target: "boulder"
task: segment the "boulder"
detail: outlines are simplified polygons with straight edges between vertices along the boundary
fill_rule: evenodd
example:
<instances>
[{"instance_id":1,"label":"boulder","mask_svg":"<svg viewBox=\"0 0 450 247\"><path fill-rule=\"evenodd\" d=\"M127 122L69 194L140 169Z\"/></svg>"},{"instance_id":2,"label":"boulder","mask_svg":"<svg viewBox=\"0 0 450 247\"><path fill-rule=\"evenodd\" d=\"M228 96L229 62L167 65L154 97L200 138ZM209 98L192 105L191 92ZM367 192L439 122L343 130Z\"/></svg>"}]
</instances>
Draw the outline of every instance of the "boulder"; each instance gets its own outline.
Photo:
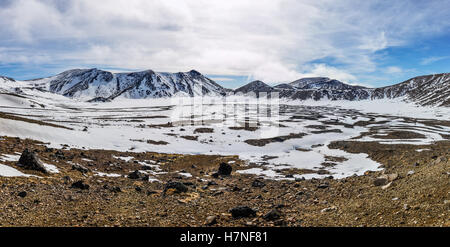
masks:
<instances>
[{"instance_id":1,"label":"boulder","mask_svg":"<svg viewBox=\"0 0 450 247\"><path fill-rule=\"evenodd\" d=\"M149 178L149 176L145 174L144 173L137 170L133 172L128 175L129 180L130 179L137 180L137 179L144 180L148 180Z\"/></svg>"},{"instance_id":2,"label":"boulder","mask_svg":"<svg viewBox=\"0 0 450 247\"><path fill-rule=\"evenodd\" d=\"M387 184L388 184L388 179L384 177L379 177L377 178L373 181L373 182L375 186L383 186Z\"/></svg>"},{"instance_id":3,"label":"boulder","mask_svg":"<svg viewBox=\"0 0 450 247\"><path fill-rule=\"evenodd\" d=\"M27 192L23 191L21 192L20 193L19 191L18 196L23 198L27 196Z\"/></svg>"},{"instance_id":4,"label":"boulder","mask_svg":"<svg viewBox=\"0 0 450 247\"><path fill-rule=\"evenodd\" d=\"M30 149L25 149L22 154L19 160L17 165L25 169L38 171L44 173L48 173L48 172L42 162L33 151L28 150Z\"/></svg>"},{"instance_id":5,"label":"boulder","mask_svg":"<svg viewBox=\"0 0 450 247\"><path fill-rule=\"evenodd\" d=\"M91 187L89 185L84 183L84 182L80 180L81 181L78 181L72 184L71 187L71 188L75 188L83 190L87 190Z\"/></svg>"},{"instance_id":6,"label":"boulder","mask_svg":"<svg viewBox=\"0 0 450 247\"><path fill-rule=\"evenodd\" d=\"M87 168L81 165L77 164L73 164L72 166L72 170L76 170L84 174L84 173L88 173L90 170Z\"/></svg>"},{"instance_id":7,"label":"boulder","mask_svg":"<svg viewBox=\"0 0 450 247\"><path fill-rule=\"evenodd\" d=\"M164 192L165 192L170 189L174 189L176 193L181 193L186 192L188 191L188 187L182 183L180 182L176 182L170 181L165 185Z\"/></svg>"},{"instance_id":8,"label":"boulder","mask_svg":"<svg viewBox=\"0 0 450 247\"><path fill-rule=\"evenodd\" d=\"M239 206L234 208L233 207L230 211L230 214L231 212L233 218L238 218L251 217L255 217L256 215L256 211L251 208L247 206Z\"/></svg>"},{"instance_id":9,"label":"boulder","mask_svg":"<svg viewBox=\"0 0 450 247\"><path fill-rule=\"evenodd\" d=\"M227 176L231 175L232 170L232 166L226 163L221 163L218 170L218 175Z\"/></svg>"}]
</instances>

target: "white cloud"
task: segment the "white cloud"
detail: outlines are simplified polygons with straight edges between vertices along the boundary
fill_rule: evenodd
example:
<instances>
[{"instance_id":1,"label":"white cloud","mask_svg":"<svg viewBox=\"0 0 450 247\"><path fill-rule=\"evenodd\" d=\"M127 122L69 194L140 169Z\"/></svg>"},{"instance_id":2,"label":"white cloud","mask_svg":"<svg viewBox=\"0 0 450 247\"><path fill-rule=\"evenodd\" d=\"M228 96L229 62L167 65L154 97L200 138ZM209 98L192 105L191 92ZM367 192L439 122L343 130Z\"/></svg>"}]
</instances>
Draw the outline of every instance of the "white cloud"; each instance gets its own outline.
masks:
<instances>
[{"instance_id":1,"label":"white cloud","mask_svg":"<svg viewBox=\"0 0 450 247\"><path fill-rule=\"evenodd\" d=\"M450 56L431 56L433 57L429 57L422 59L421 64L422 65L428 65L441 60L450 59Z\"/></svg>"},{"instance_id":2,"label":"white cloud","mask_svg":"<svg viewBox=\"0 0 450 247\"><path fill-rule=\"evenodd\" d=\"M217 81L235 81L235 79L226 77L213 77L215 76L211 77L212 76L208 77L212 80Z\"/></svg>"},{"instance_id":3,"label":"white cloud","mask_svg":"<svg viewBox=\"0 0 450 247\"><path fill-rule=\"evenodd\" d=\"M0 63L45 63L60 64L63 68L70 64L80 66L99 65L133 70L140 69L151 69L159 71L184 71L195 69L205 74L249 76L270 82L290 81L306 74L327 76L346 81L355 81L358 74L371 73L378 70L375 53L388 47L402 45L419 38L446 32L450 24L450 14L442 5L442 1L430 1L413 3L409 1L342 1L320 0L314 1L274 0L231 0L225 1L203 0L190 1L164 0L116 0L112 1L70 0L15 0L0 4L0 47L8 50L0 53ZM339 65L331 66L323 64L307 65L322 59L328 59ZM21 52L11 52L17 48ZM354 11L356 4L358 11Z\"/></svg>"},{"instance_id":4,"label":"white cloud","mask_svg":"<svg viewBox=\"0 0 450 247\"><path fill-rule=\"evenodd\" d=\"M351 82L356 80L355 76L337 68L328 66L325 64L314 64L313 68L309 74L308 75L307 73L308 77L315 76L323 77L327 77L339 80L346 82Z\"/></svg>"},{"instance_id":5,"label":"white cloud","mask_svg":"<svg viewBox=\"0 0 450 247\"><path fill-rule=\"evenodd\" d=\"M391 74L402 73L403 71L400 67L394 66L390 66L385 69L386 73Z\"/></svg>"}]
</instances>

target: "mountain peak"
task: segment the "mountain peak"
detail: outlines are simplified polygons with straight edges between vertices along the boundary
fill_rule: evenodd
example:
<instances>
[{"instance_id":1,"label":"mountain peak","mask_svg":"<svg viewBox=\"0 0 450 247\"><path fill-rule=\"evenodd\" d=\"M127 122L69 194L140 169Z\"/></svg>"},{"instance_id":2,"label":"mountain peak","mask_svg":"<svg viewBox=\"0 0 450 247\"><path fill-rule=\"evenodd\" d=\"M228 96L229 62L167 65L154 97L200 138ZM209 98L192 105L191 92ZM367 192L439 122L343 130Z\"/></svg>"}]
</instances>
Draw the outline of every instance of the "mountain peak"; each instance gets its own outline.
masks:
<instances>
[{"instance_id":1,"label":"mountain peak","mask_svg":"<svg viewBox=\"0 0 450 247\"><path fill-rule=\"evenodd\" d=\"M195 70L190 70L188 73L193 76L200 76L203 75L199 72Z\"/></svg>"},{"instance_id":2,"label":"mountain peak","mask_svg":"<svg viewBox=\"0 0 450 247\"><path fill-rule=\"evenodd\" d=\"M260 92L270 92L274 90L274 88L259 80L255 80L257 81L253 81L235 90L235 92L239 93L243 93L245 94L251 92L257 93Z\"/></svg>"}]
</instances>

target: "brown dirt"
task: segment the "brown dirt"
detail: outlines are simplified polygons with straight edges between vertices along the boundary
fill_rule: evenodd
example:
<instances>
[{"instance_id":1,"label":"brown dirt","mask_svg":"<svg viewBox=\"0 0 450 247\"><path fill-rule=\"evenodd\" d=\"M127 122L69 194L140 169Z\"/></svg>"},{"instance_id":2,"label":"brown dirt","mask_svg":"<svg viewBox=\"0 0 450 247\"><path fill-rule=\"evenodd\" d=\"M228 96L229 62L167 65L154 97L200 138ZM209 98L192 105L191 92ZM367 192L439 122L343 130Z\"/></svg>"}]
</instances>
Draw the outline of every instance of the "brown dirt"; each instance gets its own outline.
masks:
<instances>
[{"instance_id":1,"label":"brown dirt","mask_svg":"<svg viewBox=\"0 0 450 247\"><path fill-rule=\"evenodd\" d=\"M332 143L330 147L354 153L366 152L370 158L383 164L385 171L367 173L363 176L354 176L339 180L327 178L322 180L284 181L261 180L266 184L262 187L252 187L255 176L238 174L234 171L246 168L245 163L235 156L181 155L171 154L120 152L104 150L48 149L40 142L15 138L2 137L0 144L0 154L11 154L22 151L27 147L36 150L39 157L47 163L56 165L61 170L59 174L44 175L37 173L42 178L10 178L0 177L0 226L202 226L208 216L217 216L217 226L376 226L450 226L450 141L445 141L430 145L417 146L407 145L385 145L372 142L362 142L345 141ZM95 176L92 172L86 174L73 170L70 162L81 164L95 171L126 175L143 167L138 163L149 160L156 162L166 174L158 177L163 183L134 180L125 177L115 178ZM232 219L229 210L238 205L247 205L258 211L255 218ZM170 190L163 196L164 183L170 180L185 182L189 188L187 193L174 193ZM234 170L231 176L215 179L210 176L216 170L221 162L236 161L232 165ZM399 177L386 189L373 185L374 179L383 174L397 173ZM261 217L274 208L279 208L282 216L280 220L268 221ZM89 191L70 188L70 183L81 180L90 185ZM127 162L112 156L131 156L135 158ZM192 173L192 178L180 176L177 171ZM20 170L13 162L1 162ZM24 199L17 194L23 191L28 192ZM431 149L417 153L416 149ZM69 176L72 181L67 183L65 176ZM213 180L217 185L206 185ZM415 174L407 175L412 169Z\"/></svg>"}]
</instances>

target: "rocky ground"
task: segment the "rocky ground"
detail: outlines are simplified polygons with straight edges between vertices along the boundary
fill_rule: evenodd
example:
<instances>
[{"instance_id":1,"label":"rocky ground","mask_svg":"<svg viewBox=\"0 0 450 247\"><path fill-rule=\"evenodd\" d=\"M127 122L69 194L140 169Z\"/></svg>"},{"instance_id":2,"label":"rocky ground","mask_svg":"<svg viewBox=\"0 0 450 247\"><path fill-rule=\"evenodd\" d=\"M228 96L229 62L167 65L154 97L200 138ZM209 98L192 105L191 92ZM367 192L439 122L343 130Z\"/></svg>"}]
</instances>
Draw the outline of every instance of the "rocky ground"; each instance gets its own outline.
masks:
<instances>
[{"instance_id":1,"label":"rocky ground","mask_svg":"<svg viewBox=\"0 0 450 247\"><path fill-rule=\"evenodd\" d=\"M52 149L37 141L6 137L0 137L0 154L22 153L27 148L44 162L58 167L59 173L44 173L18 166L16 161L1 162L28 174L33 174L39 177L0 177L0 226L218 226L450 226L450 141L443 141L430 145L419 146L407 145L383 145L376 142L363 142L345 141L332 143L330 147L356 153L368 153L370 158L382 164L385 169L379 172L369 172L362 176L355 176L342 179L285 180L281 181L267 180L251 175L238 174L237 170L249 167L236 156L179 155L171 154L121 152L102 150ZM147 174L137 171L160 172L159 181L148 181ZM142 165L150 161L158 165L162 171L155 171L154 167ZM123 175L119 177L99 176L97 172ZM130 157L127 161L116 157ZM427 151L417 152L418 147Z\"/></svg>"}]
</instances>

